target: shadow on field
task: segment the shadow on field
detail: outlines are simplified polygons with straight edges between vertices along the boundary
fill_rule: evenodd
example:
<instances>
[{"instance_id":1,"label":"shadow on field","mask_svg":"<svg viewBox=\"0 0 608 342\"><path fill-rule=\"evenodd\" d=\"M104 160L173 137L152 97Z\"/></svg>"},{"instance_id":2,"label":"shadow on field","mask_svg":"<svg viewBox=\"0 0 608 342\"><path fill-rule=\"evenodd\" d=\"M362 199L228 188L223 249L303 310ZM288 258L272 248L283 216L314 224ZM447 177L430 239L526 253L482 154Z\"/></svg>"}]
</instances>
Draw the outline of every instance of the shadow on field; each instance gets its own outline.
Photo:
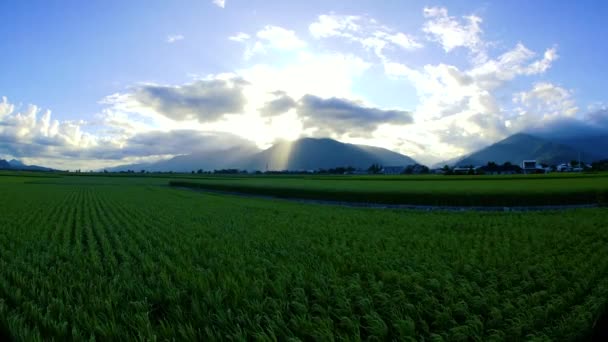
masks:
<instances>
[{"instance_id":1,"label":"shadow on field","mask_svg":"<svg viewBox=\"0 0 608 342\"><path fill-rule=\"evenodd\" d=\"M10 335L8 329L4 327L0 327L0 341L13 341L13 340Z\"/></svg>"},{"instance_id":2,"label":"shadow on field","mask_svg":"<svg viewBox=\"0 0 608 342\"><path fill-rule=\"evenodd\" d=\"M592 334L591 341L600 341L605 342L603 341L608 341L608 312L607 310L597 322L595 326Z\"/></svg>"}]
</instances>

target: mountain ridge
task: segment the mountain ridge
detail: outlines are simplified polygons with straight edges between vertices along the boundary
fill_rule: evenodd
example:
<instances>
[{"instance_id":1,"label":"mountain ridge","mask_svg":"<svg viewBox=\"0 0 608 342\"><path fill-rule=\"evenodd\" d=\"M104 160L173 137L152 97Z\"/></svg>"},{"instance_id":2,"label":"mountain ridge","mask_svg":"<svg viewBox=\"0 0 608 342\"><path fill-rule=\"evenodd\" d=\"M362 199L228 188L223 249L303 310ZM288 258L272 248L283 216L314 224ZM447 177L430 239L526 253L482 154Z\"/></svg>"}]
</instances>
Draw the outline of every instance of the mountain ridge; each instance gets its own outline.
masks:
<instances>
[{"instance_id":1,"label":"mountain ridge","mask_svg":"<svg viewBox=\"0 0 608 342\"><path fill-rule=\"evenodd\" d=\"M55 171L54 169L36 165L27 165L20 161L15 159L12 159L9 161L0 158L0 169L5 170L11 170L34 171Z\"/></svg>"},{"instance_id":2,"label":"mountain ridge","mask_svg":"<svg viewBox=\"0 0 608 342\"><path fill-rule=\"evenodd\" d=\"M282 141L264 150L255 151L250 148L215 149L215 150L176 156L170 159L152 163L132 164L108 168L107 171L123 171L130 170L189 172L201 169L205 170L224 169L238 169L252 171L276 171L291 170L296 171L326 169L340 167L368 168L371 164L380 164L386 166L404 166L417 163L414 159L390 150L373 146L344 143L328 138L302 138L292 142Z\"/></svg>"},{"instance_id":3,"label":"mountain ridge","mask_svg":"<svg viewBox=\"0 0 608 342\"><path fill-rule=\"evenodd\" d=\"M591 162L602 158L588 152L579 150L573 147L546 139L527 133L517 133L486 147L457 159L451 166L484 165L491 161L501 164L505 162L510 162L514 164L519 164L524 160L536 160L540 163L545 163L551 165L567 162L580 159L585 162Z\"/></svg>"},{"instance_id":4,"label":"mountain ridge","mask_svg":"<svg viewBox=\"0 0 608 342\"><path fill-rule=\"evenodd\" d=\"M189 172L201 169L208 171L218 169L238 169L252 171L305 171L349 166L359 169L366 169L372 164L380 164L384 166L405 166L418 163L413 158L384 148L346 143L328 138L301 138L292 142L281 141L264 150L250 147L234 147L176 156L170 159L153 163L133 164L107 168L110 171L142 170L168 172ZM605 136L580 136L562 137L554 139L527 132L514 134L492 144L462 156L434 164L434 167L455 166L484 165L491 161L501 164L507 162L518 165L524 160L529 159L552 165L578 160L579 156L584 163L608 158L608 151L602 152L602 147L608 140Z\"/></svg>"}]
</instances>

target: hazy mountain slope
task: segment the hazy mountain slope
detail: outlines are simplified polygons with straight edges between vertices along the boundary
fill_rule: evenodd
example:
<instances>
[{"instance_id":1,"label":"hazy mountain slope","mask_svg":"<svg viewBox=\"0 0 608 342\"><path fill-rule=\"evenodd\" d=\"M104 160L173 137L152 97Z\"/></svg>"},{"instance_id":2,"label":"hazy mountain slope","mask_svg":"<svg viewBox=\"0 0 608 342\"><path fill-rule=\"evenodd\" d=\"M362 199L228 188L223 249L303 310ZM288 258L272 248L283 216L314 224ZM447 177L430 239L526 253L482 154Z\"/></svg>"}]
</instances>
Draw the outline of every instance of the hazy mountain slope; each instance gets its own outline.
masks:
<instances>
[{"instance_id":1,"label":"hazy mountain slope","mask_svg":"<svg viewBox=\"0 0 608 342\"><path fill-rule=\"evenodd\" d=\"M598 135L596 136L588 136L566 137L548 137L547 139L559 144L567 146L581 153L592 157L596 159L608 159L608 135Z\"/></svg>"},{"instance_id":2,"label":"hazy mountain slope","mask_svg":"<svg viewBox=\"0 0 608 342\"><path fill-rule=\"evenodd\" d=\"M170 159L152 163L146 163L123 165L106 169L112 172L131 170L137 171L144 170L152 172L166 172L170 171L179 172L189 172L201 169L209 171L209 170L233 168L242 168L245 162L250 159L250 156L260 151L250 146L246 147L235 147L227 149L208 150L185 155L176 156Z\"/></svg>"},{"instance_id":3,"label":"hazy mountain slope","mask_svg":"<svg viewBox=\"0 0 608 342\"><path fill-rule=\"evenodd\" d=\"M579 151L569 146L546 140L529 134L520 133L511 136L505 139L471 154L455 163L456 166L473 165L483 165L490 161L498 163L510 162L514 164L520 164L522 160L532 159L542 163L553 164L558 164L562 162L567 162L579 159ZM589 163L599 157L588 153L580 153L581 160Z\"/></svg>"},{"instance_id":4,"label":"hazy mountain slope","mask_svg":"<svg viewBox=\"0 0 608 342\"><path fill-rule=\"evenodd\" d=\"M608 110L600 110L595 112L587 114L586 121L570 118L555 120L539 127L530 129L528 133L534 136L560 144L568 146L583 153L601 158L608 158Z\"/></svg>"},{"instance_id":5,"label":"hazy mountain slope","mask_svg":"<svg viewBox=\"0 0 608 342\"><path fill-rule=\"evenodd\" d=\"M11 160L7 162L9 163L11 168L16 170L37 171L54 171L54 169L46 167L35 165L27 165L20 161L15 159Z\"/></svg>"},{"instance_id":6,"label":"hazy mountain slope","mask_svg":"<svg viewBox=\"0 0 608 342\"><path fill-rule=\"evenodd\" d=\"M153 172L160 171L190 172L197 169L209 170L233 168L251 170L313 170L349 166L366 169L372 164L376 163L386 166L404 166L417 163L413 159L395 152L386 149L375 147L342 143L331 139L322 139L305 138L290 142L280 142L265 150L261 151L253 147L239 147L222 150L215 150L177 156L173 158L153 163L123 165L106 169L110 171L145 170Z\"/></svg>"},{"instance_id":7,"label":"hazy mountain slope","mask_svg":"<svg viewBox=\"0 0 608 342\"><path fill-rule=\"evenodd\" d=\"M207 170L223 169L238 168L242 168L243 161L248 159L250 155L259 151L258 149L243 147L235 147L230 149L211 151L199 152L187 155L178 156L166 161L156 163L156 171L165 171L172 170L180 172L187 172L200 169Z\"/></svg>"},{"instance_id":8,"label":"hazy mountain slope","mask_svg":"<svg viewBox=\"0 0 608 342\"><path fill-rule=\"evenodd\" d=\"M375 163L387 166L392 165L399 165L403 166L417 163L413 159L395 152L390 151L386 149L375 147L342 143L331 139L302 138L293 142L280 142L252 157L248 169L269 170L316 170L321 168L325 169L346 166L351 166L357 168L366 168Z\"/></svg>"},{"instance_id":9,"label":"hazy mountain slope","mask_svg":"<svg viewBox=\"0 0 608 342\"><path fill-rule=\"evenodd\" d=\"M27 165L18 160L14 159L8 161L0 159L0 169L20 170L29 171L54 171L54 169L35 165Z\"/></svg>"}]
</instances>

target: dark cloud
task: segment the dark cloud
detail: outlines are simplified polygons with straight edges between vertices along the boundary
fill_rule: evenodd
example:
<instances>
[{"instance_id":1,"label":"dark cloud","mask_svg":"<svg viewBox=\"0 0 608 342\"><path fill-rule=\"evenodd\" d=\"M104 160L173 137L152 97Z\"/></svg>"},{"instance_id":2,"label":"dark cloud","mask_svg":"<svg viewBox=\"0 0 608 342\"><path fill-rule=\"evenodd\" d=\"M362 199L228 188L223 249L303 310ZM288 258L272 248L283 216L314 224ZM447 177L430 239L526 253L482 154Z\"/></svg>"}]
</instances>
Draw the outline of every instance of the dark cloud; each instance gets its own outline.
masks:
<instances>
[{"instance_id":1,"label":"dark cloud","mask_svg":"<svg viewBox=\"0 0 608 342\"><path fill-rule=\"evenodd\" d=\"M309 128L314 127L318 128L318 135L330 135L333 133L338 135L347 134L352 136L369 137L374 130L381 124L387 123L398 124L408 124L413 122L412 116L410 112L398 110L384 110L376 108L362 106L361 104L347 99L333 98L324 99L313 95L305 95L298 101L297 108L298 115L302 118L305 128Z\"/></svg>"},{"instance_id":2,"label":"dark cloud","mask_svg":"<svg viewBox=\"0 0 608 342\"><path fill-rule=\"evenodd\" d=\"M177 121L195 119L201 122L208 122L215 121L225 114L242 112L246 102L242 89L246 82L240 79L230 80L203 80L190 84L179 86L168 86L146 85L139 88L132 94L132 98L140 105L154 110L167 117Z\"/></svg>"},{"instance_id":3,"label":"dark cloud","mask_svg":"<svg viewBox=\"0 0 608 342\"><path fill-rule=\"evenodd\" d=\"M90 159L120 160L131 157L144 157L168 155L179 155L218 150L224 150L236 147L256 148L253 143L230 133L214 132L203 132L195 130L174 130L172 131L152 131L137 134L127 139L122 147L110 146L97 146L84 150L76 151L79 157Z\"/></svg>"},{"instance_id":4,"label":"dark cloud","mask_svg":"<svg viewBox=\"0 0 608 342\"><path fill-rule=\"evenodd\" d=\"M125 156L142 156L175 154L187 154L212 150L221 150L236 147L254 147L253 143L240 137L229 133L215 132L203 132L195 130L175 130L167 132L157 131L147 132L138 134L128 139L126 143L126 147L119 151Z\"/></svg>"},{"instance_id":5,"label":"dark cloud","mask_svg":"<svg viewBox=\"0 0 608 342\"><path fill-rule=\"evenodd\" d=\"M62 139L43 137L36 137L30 140L23 140L13 137L0 135L0 152L16 157L41 158L59 158L93 160L121 160L126 158L189 154L193 153L218 150L224 150L237 147L251 149L257 149L253 143L230 133L212 132L203 132L195 130L175 130L166 132L160 131L154 131L137 134L127 139L120 145L114 144L109 141L105 145L103 141L95 146L81 147L75 146Z\"/></svg>"},{"instance_id":6,"label":"dark cloud","mask_svg":"<svg viewBox=\"0 0 608 342\"><path fill-rule=\"evenodd\" d=\"M281 91L272 93L277 97L271 101L267 102L263 107L259 109L260 114L264 117L270 117L282 114L288 111L293 108L297 105L296 101L289 97L286 93Z\"/></svg>"}]
</instances>

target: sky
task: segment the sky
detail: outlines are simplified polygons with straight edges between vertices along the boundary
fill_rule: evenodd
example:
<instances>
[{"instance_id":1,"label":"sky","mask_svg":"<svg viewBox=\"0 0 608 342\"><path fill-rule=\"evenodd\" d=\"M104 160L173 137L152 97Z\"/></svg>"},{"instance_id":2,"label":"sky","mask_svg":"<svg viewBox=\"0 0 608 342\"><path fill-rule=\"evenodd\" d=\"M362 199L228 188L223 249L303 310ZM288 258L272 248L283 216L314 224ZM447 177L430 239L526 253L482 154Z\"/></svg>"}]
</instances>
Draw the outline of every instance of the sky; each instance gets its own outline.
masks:
<instances>
[{"instance_id":1,"label":"sky","mask_svg":"<svg viewBox=\"0 0 608 342\"><path fill-rule=\"evenodd\" d=\"M607 35L608 2L596 1L381 1L266 1L214 0L146 1L9 0L0 2L0 124L0 157L65 169L94 169L113 165L158 160L203 150L248 145L266 148L278 140L293 140L303 137L328 137L347 142L385 147L430 164L471 152L516 133L563 120L586 122L607 113L608 47L603 40Z\"/></svg>"}]
</instances>

